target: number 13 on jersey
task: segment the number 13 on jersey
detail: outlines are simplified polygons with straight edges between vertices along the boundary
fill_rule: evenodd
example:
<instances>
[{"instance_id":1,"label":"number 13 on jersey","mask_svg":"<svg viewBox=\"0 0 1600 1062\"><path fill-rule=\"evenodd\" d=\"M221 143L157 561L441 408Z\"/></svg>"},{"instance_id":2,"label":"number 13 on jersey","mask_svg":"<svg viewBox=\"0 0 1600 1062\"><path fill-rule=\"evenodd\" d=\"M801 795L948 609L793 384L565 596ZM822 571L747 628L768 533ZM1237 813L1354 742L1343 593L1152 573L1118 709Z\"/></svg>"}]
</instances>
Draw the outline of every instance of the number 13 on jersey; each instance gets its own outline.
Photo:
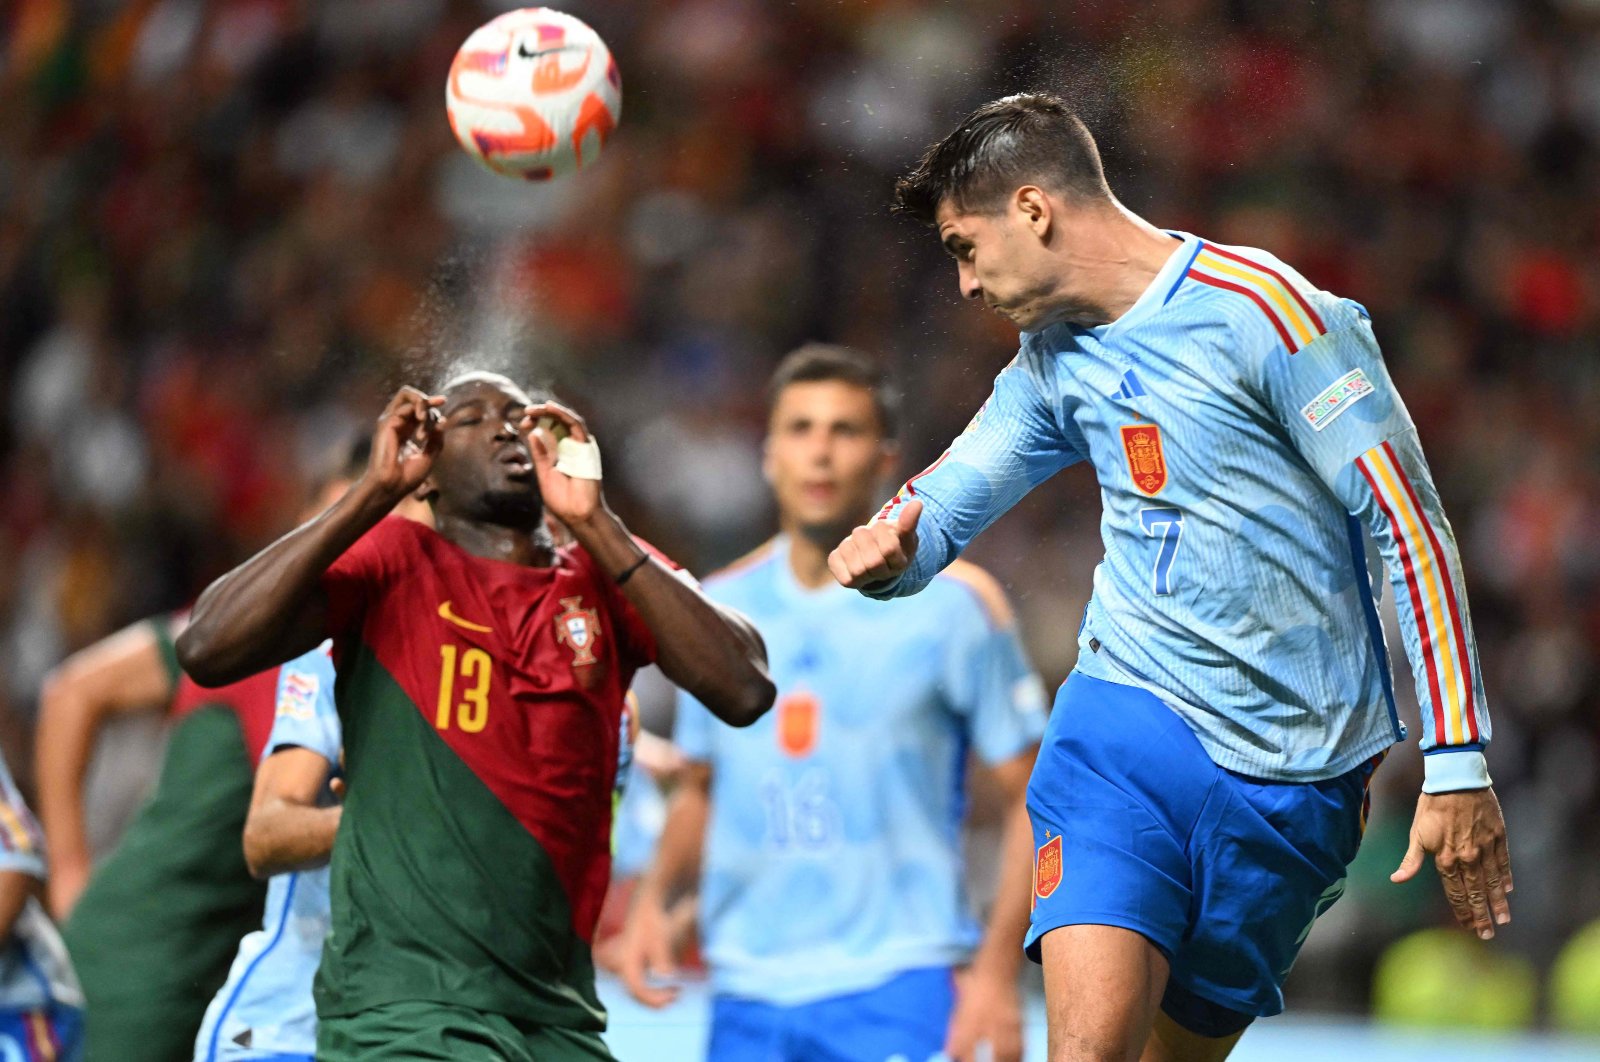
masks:
<instances>
[{"instance_id":1,"label":"number 13 on jersey","mask_svg":"<svg viewBox=\"0 0 1600 1062\"><path fill-rule=\"evenodd\" d=\"M483 730L487 722L489 693L492 674L492 660L484 650L471 646L462 651L454 644L442 644L441 648L441 673L435 725L440 731L449 730L453 715L456 727L467 733L477 733ZM464 682L459 703L455 699L456 681L458 675Z\"/></svg>"},{"instance_id":2,"label":"number 13 on jersey","mask_svg":"<svg viewBox=\"0 0 1600 1062\"><path fill-rule=\"evenodd\" d=\"M1183 530L1183 515L1179 509L1170 507L1144 508L1140 513L1141 526L1146 535L1159 539L1153 574L1153 593L1159 597L1172 593L1171 571L1178 552Z\"/></svg>"}]
</instances>

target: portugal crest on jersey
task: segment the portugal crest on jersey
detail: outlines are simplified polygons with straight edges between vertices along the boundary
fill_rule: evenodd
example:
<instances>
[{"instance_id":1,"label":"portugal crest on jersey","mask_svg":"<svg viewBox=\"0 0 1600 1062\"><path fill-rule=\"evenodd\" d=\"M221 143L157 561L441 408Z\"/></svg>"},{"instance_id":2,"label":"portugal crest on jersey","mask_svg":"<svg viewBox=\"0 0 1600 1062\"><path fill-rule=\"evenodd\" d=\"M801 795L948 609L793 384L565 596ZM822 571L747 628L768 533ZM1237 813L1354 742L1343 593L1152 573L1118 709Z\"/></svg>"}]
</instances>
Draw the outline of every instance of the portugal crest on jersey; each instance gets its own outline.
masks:
<instances>
[{"instance_id":1,"label":"portugal crest on jersey","mask_svg":"<svg viewBox=\"0 0 1600 1062\"><path fill-rule=\"evenodd\" d=\"M1159 493L1167 483L1167 471L1159 426L1152 424L1123 425L1120 430L1129 469L1135 487L1145 494L1153 496Z\"/></svg>"},{"instance_id":2,"label":"portugal crest on jersey","mask_svg":"<svg viewBox=\"0 0 1600 1062\"><path fill-rule=\"evenodd\" d=\"M582 666L595 663L594 647L600 635L597 610L582 608L582 596L562 598L561 603L565 610L555 618L558 641L570 647L574 653L573 666Z\"/></svg>"}]
</instances>

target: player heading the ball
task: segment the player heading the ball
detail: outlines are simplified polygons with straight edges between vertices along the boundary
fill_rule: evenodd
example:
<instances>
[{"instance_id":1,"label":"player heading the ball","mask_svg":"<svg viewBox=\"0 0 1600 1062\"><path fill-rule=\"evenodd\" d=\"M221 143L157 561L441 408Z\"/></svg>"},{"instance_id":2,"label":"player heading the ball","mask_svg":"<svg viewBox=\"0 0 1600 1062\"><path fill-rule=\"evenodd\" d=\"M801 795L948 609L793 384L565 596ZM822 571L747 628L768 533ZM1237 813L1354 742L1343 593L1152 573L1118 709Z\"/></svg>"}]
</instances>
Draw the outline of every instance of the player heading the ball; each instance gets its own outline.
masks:
<instances>
[{"instance_id":1,"label":"player heading the ball","mask_svg":"<svg viewBox=\"0 0 1600 1062\"><path fill-rule=\"evenodd\" d=\"M1314 919L1337 899L1362 834L1367 782L1386 749L1403 738L1365 550L1370 537L1386 563L1421 706L1426 778L1398 881L1412 876L1432 851L1457 920L1488 938L1509 916L1510 869L1502 819L1482 753L1491 733L1459 556L1411 420L1387 373L1364 307L1315 288L1273 254L1159 229L1123 208L1107 187L1094 139L1062 98L1031 93L998 100L974 111L896 186L897 208L934 228L955 262L961 295L983 302L1021 330L1021 349L963 435L830 556L838 580L880 599L915 593L1029 490L1069 464L1091 462L1101 487L1103 556L1079 636L1079 665L1059 693L1028 792L1036 850L1031 955L1044 964L1053 1059L1176 1058L1221 1059L1253 1018L1282 1010L1281 984Z\"/></svg>"}]
</instances>

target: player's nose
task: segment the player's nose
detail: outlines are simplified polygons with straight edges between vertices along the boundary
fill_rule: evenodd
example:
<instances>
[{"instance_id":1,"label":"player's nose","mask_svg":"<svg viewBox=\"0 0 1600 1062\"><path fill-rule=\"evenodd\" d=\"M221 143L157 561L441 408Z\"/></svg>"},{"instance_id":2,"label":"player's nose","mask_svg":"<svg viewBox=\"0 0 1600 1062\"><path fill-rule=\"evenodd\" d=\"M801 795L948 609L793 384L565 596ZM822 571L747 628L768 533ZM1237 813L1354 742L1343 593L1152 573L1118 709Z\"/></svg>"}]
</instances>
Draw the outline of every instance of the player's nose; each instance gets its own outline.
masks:
<instances>
[{"instance_id":1,"label":"player's nose","mask_svg":"<svg viewBox=\"0 0 1600 1062\"><path fill-rule=\"evenodd\" d=\"M958 286L962 297L971 300L981 298L982 294L982 287L969 263L958 261Z\"/></svg>"}]
</instances>

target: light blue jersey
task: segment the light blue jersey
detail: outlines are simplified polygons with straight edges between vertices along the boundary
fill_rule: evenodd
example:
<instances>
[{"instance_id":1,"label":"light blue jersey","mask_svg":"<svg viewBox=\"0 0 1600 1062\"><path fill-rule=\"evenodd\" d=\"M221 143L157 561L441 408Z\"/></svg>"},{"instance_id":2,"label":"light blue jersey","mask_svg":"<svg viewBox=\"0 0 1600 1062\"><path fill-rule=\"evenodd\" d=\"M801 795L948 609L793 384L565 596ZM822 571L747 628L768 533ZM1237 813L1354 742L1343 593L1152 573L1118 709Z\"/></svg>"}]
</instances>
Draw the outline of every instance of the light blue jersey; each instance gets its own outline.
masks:
<instances>
[{"instance_id":1,"label":"light blue jersey","mask_svg":"<svg viewBox=\"0 0 1600 1062\"><path fill-rule=\"evenodd\" d=\"M244 937L227 980L208 1009L196 1042L195 1062L230 1062L287 1057L310 1058L316 1050L316 1014L311 990L330 921L327 867L283 874L270 878L262 929ZM263 755L291 746L308 749L329 761L330 769L338 765L343 736L333 700L335 673L326 645L281 666L274 724ZM325 803L333 801L331 791L324 794Z\"/></svg>"},{"instance_id":2,"label":"light blue jersey","mask_svg":"<svg viewBox=\"0 0 1600 1062\"><path fill-rule=\"evenodd\" d=\"M35 1015L64 1008L81 1009L85 1000L59 933L36 897L28 896L7 937L0 945L0 1016ZM42 883L47 875L43 833L22 797L4 761L0 759L0 870L17 873ZM45 1028L12 1032L13 1021L0 1021L0 1058L10 1057L13 1050L22 1051L17 1057L33 1058L34 1052L51 1047L46 1041L54 1034ZM57 1044L52 1050L61 1050L64 1057L77 1057L76 1034L72 1043ZM37 1046L29 1037L43 1037Z\"/></svg>"},{"instance_id":3,"label":"light blue jersey","mask_svg":"<svg viewBox=\"0 0 1600 1062\"><path fill-rule=\"evenodd\" d=\"M1375 541L1395 588L1402 638L1417 677L1429 792L1489 785L1483 752L1489 724L1457 549L1422 454L1415 428L1386 371L1364 308L1319 290L1270 254L1174 234L1173 254L1152 284L1122 318L1099 328L1057 325L1022 337L1020 354L998 377L991 398L943 457L904 487L881 516L892 517L914 496L924 503L915 562L898 580L868 590L885 598L917 593L975 537L1037 484L1079 460L1093 463L1102 493L1104 557L1079 637L1079 668L1093 677L1145 687L1183 716L1218 766L1268 780L1305 781L1335 778L1402 738L1365 543Z\"/></svg>"},{"instance_id":4,"label":"light blue jersey","mask_svg":"<svg viewBox=\"0 0 1600 1062\"><path fill-rule=\"evenodd\" d=\"M1043 689L1024 655L1002 594L991 578L970 565L958 565L916 599L884 606L834 586L808 591L792 575L787 540L779 537L748 560L706 582L709 597L745 612L762 631L778 696L773 710L745 730L724 726L687 694L680 697L675 739L687 758L712 765L712 815L707 831L700 910L703 947L717 992L789 1006L877 987L904 971L965 961L981 935L963 894L962 829L967 751L992 764L1014 758L1038 743L1045 719Z\"/></svg>"}]
</instances>

